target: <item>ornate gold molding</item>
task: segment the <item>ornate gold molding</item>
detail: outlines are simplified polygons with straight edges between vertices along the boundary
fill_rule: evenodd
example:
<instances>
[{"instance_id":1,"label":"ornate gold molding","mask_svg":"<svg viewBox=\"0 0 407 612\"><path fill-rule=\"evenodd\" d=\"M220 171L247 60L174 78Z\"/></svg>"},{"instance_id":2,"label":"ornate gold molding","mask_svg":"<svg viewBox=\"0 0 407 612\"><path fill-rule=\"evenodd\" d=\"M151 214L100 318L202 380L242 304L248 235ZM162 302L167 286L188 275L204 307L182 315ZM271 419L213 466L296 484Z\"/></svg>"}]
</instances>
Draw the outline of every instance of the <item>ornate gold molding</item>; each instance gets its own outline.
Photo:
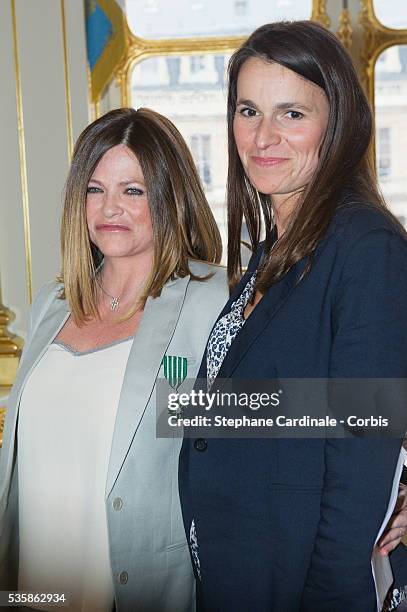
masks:
<instances>
[{"instance_id":1,"label":"ornate gold molding","mask_svg":"<svg viewBox=\"0 0 407 612\"><path fill-rule=\"evenodd\" d=\"M14 381L23 344L23 340L19 337L13 334L8 331L8 325L14 320L15 316L10 310L0 303L0 391L9 390L14 382Z\"/></svg>"},{"instance_id":2,"label":"ornate gold molding","mask_svg":"<svg viewBox=\"0 0 407 612\"><path fill-rule=\"evenodd\" d=\"M359 23L363 31L363 47L360 55L361 65L361 79L373 108L374 106L374 76L375 64L378 57L382 52L391 46L407 44L407 30L389 28L385 26L378 20L374 11L373 0L360 0Z\"/></svg>"},{"instance_id":3,"label":"ornate gold molding","mask_svg":"<svg viewBox=\"0 0 407 612\"><path fill-rule=\"evenodd\" d=\"M0 407L0 448L2 445L2 440L4 427L5 415L6 410L5 407Z\"/></svg>"},{"instance_id":4,"label":"ornate gold molding","mask_svg":"<svg viewBox=\"0 0 407 612\"><path fill-rule=\"evenodd\" d=\"M339 20L339 27L337 31L337 35L339 39L345 48L350 52L352 47L353 32L352 23L352 19L351 14L348 8L344 8L341 12Z\"/></svg>"},{"instance_id":5,"label":"ornate gold molding","mask_svg":"<svg viewBox=\"0 0 407 612\"><path fill-rule=\"evenodd\" d=\"M113 29L113 33L102 53L93 68L91 76L91 100L95 105L100 100L106 88L112 80L117 72L119 64L128 54L128 40L127 33L128 27L125 12L118 3L110 0L97 0L100 7L108 17Z\"/></svg>"},{"instance_id":6,"label":"ornate gold molding","mask_svg":"<svg viewBox=\"0 0 407 612\"><path fill-rule=\"evenodd\" d=\"M16 16L15 0L10 0L11 4L12 25L13 47L15 77L17 117L18 127L19 153L23 211L24 230L26 265L27 290L29 302L32 302L32 264L31 249L30 224L28 186L26 156L23 108L21 79Z\"/></svg>"},{"instance_id":7,"label":"ornate gold molding","mask_svg":"<svg viewBox=\"0 0 407 612\"><path fill-rule=\"evenodd\" d=\"M313 0L313 8L311 18L312 21L316 21L322 25L326 28L329 29L331 25L331 20L327 12L327 0Z\"/></svg>"},{"instance_id":8,"label":"ornate gold molding","mask_svg":"<svg viewBox=\"0 0 407 612\"><path fill-rule=\"evenodd\" d=\"M15 378L23 344L23 340L19 337L8 332L8 325L14 318L14 314L0 302L0 445L1 447L5 412L5 408L1 406L1 398L6 396L10 390Z\"/></svg>"},{"instance_id":9,"label":"ornate gold molding","mask_svg":"<svg viewBox=\"0 0 407 612\"><path fill-rule=\"evenodd\" d=\"M73 130L72 119L71 96L69 66L68 55L67 36L66 25L65 0L60 0L61 24L62 37L63 49L64 71L65 90L66 110L67 136L68 160L70 163L73 151Z\"/></svg>"},{"instance_id":10,"label":"ornate gold molding","mask_svg":"<svg viewBox=\"0 0 407 612\"><path fill-rule=\"evenodd\" d=\"M134 35L126 23L126 33L128 52L118 68L116 75L117 82L121 91L121 102L123 106L129 106L131 103L131 76L132 70L135 64L145 59L158 56L179 55L186 55L210 53L231 53L239 47L246 39L246 37L237 36L227 37L208 37L190 38L170 39L148 40Z\"/></svg>"},{"instance_id":11,"label":"ornate gold molding","mask_svg":"<svg viewBox=\"0 0 407 612\"><path fill-rule=\"evenodd\" d=\"M96 119L100 117L101 115L101 103L100 99L99 99L95 101L93 105L94 111L94 119ZM126 106L127 105L122 104L122 106Z\"/></svg>"}]
</instances>

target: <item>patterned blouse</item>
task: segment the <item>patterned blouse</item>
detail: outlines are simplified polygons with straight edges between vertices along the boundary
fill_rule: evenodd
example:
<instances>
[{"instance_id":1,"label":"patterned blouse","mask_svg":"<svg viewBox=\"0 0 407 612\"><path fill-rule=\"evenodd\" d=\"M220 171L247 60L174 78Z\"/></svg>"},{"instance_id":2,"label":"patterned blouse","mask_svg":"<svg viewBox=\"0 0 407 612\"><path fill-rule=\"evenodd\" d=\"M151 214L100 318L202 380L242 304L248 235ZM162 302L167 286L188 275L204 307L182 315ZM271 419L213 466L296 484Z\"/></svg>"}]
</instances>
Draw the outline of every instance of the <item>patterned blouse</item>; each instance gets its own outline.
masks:
<instances>
[{"instance_id":1,"label":"patterned blouse","mask_svg":"<svg viewBox=\"0 0 407 612\"><path fill-rule=\"evenodd\" d=\"M253 294L253 290L257 272L257 270L249 279L239 298L232 303L230 311L218 320L209 338L207 350L207 384L208 390L210 390L217 375L224 359L232 343L245 322L244 311Z\"/></svg>"}]
</instances>

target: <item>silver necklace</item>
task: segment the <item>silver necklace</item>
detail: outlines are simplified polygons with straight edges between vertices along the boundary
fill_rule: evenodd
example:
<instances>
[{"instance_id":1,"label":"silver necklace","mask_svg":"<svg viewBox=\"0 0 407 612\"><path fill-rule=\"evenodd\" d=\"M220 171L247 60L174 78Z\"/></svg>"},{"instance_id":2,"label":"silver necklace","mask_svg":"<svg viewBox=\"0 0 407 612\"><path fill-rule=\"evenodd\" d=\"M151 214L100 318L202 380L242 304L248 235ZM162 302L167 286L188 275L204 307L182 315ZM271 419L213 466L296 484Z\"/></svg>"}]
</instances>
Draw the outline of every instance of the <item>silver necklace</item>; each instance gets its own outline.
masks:
<instances>
[{"instance_id":1,"label":"silver necklace","mask_svg":"<svg viewBox=\"0 0 407 612\"><path fill-rule=\"evenodd\" d=\"M110 310L113 311L117 310L119 306L120 302L121 296L111 296L103 287L96 277L96 281L98 285L102 291L106 296L110 298Z\"/></svg>"},{"instance_id":2,"label":"silver necklace","mask_svg":"<svg viewBox=\"0 0 407 612\"><path fill-rule=\"evenodd\" d=\"M97 284L103 293L109 298L110 302L110 310L115 311L118 309L123 296L123 292L120 296L113 296L106 291L103 286L98 277L98 273L101 268L101 265L96 272L95 279ZM138 293L145 282L145 278L141 283L138 284L136 288Z\"/></svg>"}]
</instances>

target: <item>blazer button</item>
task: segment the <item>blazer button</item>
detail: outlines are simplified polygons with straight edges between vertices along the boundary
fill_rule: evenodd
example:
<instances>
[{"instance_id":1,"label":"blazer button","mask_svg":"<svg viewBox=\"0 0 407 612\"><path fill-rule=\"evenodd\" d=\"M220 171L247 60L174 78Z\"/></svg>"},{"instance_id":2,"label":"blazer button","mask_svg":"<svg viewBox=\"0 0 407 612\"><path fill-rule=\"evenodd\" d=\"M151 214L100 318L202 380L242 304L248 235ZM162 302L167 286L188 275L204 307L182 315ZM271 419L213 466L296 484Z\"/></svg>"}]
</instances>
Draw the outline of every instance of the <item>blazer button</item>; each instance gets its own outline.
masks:
<instances>
[{"instance_id":1,"label":"blazer button","mask_svg":"<svg viewBox=\"0 0 407 612\"><path fill-rule=\"evenodd\" d=\"M197 451L201 451L201 452L206 450L208 445L206 440L203 438L199 438L194 441L194 447Z\"/></svg>"},{"instance_id":2,"label":"blazer button","mask_svg":"<svg viewBox=\"0 0 407 612\"><path fill-rule=\"evenodd\" d=\"M119 580L120 584L124 585L127 584L128 580L128 574L126 571L122 571L119 575Z\"/></svg>"},{"instance_id":3,"label":"blazer button","mask_svg":"<svg viewBox=\"0 0 407 612\"><path fill-rule=\"evenodd\" d=\"M114 510L117 511L121 510L123 506L123 502L121 498L120 497L116 497L118 498L115 498L112 505Z\"/></svg>"}]
</instances>

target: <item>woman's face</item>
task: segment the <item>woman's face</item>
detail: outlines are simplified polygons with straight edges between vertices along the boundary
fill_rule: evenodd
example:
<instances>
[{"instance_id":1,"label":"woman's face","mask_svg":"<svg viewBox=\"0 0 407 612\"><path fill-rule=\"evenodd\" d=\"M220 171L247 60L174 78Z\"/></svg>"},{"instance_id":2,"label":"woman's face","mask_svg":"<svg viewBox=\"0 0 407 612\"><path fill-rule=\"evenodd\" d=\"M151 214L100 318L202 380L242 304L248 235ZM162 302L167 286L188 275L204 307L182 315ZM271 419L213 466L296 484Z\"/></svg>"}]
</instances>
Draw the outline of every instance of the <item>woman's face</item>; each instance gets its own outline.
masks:
<instances>
[{"instance_id":1,"label":"woman's face","mask_svg":"<svg viewBox=\"0 0 407 612\"><path fill-rule=\"evenodd\" d=\"M274 203L287 199L287 195L298 193L308 184L317 167L319 150L327 128L329 108L327 97L321 88L279 64L266 62L256 58L250 58L244 63L239 72L237 84L237 101L233 127L236 146L245 171L252 185L261 193L272 195Z\"/></svg>"},{"instance_id":2,"label":"woman's face","mask_svg":"<svg viewBox=\"0 0 407 612\"><path fill-rule=\"evenodd\" d=\"M117 145L106 152L99 162L88 184L86 207L87 224L91 241L97 246L106 258L142 256L151 259L153 252L153 233L147 192L143 174L138 159L129 148L124 145Z\"/></svg>"}]
</instances>

